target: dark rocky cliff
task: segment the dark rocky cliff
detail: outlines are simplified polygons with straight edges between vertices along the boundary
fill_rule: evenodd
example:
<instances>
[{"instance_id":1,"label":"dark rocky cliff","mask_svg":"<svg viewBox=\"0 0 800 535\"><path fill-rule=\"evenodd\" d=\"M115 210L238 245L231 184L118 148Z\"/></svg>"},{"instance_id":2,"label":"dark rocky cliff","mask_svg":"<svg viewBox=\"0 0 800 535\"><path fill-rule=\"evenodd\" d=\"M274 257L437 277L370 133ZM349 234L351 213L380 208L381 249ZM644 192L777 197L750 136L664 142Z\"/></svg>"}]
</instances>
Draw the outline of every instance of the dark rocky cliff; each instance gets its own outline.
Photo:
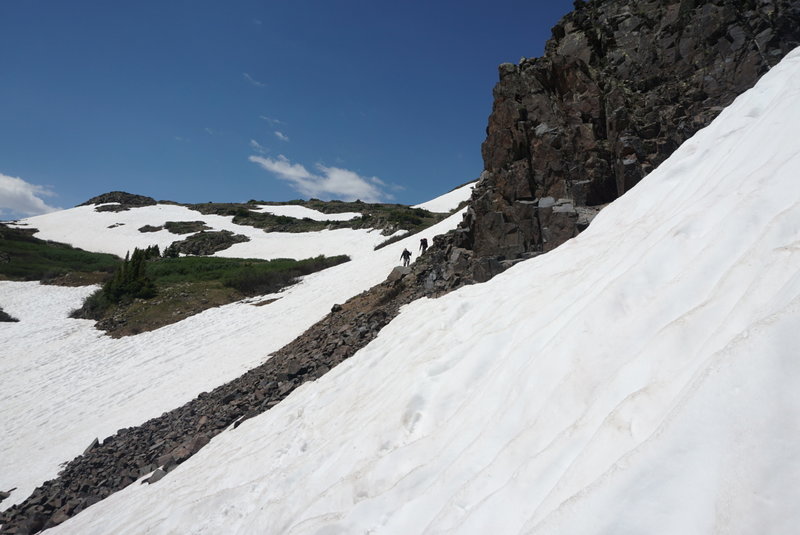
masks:
<instances>
[{"instance_id":1,"label":"dark rocky cliff","mask_svg":"<svg viewBox=\"0 0 800 535\"><path fill-rule=\"evenodd\" d=\"M587 222L593 207L613 201L665 160L681 143L707 124L736 96L754 85L758 78L800 42L800 0L647 0L641 1L595 0L575 3L576 9L557 24L543 58L523 59L518 65L504 64L499 67L500 80L494 90L494 102L483 147L484 171L472 197L472 206L456 236L454 246L468 251L473 258L512 259L550 250L578 233ZM494 272L502 266L495 260Z\"/></svg>"}]
</instances>

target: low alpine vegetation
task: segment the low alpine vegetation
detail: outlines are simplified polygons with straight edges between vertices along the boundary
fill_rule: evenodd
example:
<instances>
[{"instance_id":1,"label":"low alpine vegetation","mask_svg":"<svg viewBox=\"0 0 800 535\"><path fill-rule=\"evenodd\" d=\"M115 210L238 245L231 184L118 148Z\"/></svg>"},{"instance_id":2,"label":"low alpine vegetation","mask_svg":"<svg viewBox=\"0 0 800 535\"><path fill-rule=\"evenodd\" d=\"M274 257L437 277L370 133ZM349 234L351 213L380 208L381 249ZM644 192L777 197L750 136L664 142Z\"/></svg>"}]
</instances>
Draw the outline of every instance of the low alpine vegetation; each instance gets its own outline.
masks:
<instances>
[{"instance_id":1,"label":"low alpine vegetation","mask_svg":"<svg viewBox=\"0 0 800 535\"><path fill-rule=\"evenodd\" d=\"M347 256L326 257L322 256L303 260L283 259L268 260L188 256L180 257L161 256L156 246L142 250L136 249L122 264L112 278L99 290L87 298L82 307L72 313L73 317L98 320L97 326L115 336L134 334L176 322L209 308L233 302L244 298L276 292L296 282L297 278L350 260Z\"/></svg>"},{"instance_id":2,"label":"low alpine vegetation","mask_svg":"<svg viewBox=\"0 0 800 535\"><path fill-rule=\"evenodd\" d=\"M118 257L108 254L92 253L63 244L41 240L32 236L32 232L0 225L0 279L22 281L31 281L38 280L44 282L74 285L91 284L105 279L116 269L120 261Z\"/></svg>"}]
</instances>

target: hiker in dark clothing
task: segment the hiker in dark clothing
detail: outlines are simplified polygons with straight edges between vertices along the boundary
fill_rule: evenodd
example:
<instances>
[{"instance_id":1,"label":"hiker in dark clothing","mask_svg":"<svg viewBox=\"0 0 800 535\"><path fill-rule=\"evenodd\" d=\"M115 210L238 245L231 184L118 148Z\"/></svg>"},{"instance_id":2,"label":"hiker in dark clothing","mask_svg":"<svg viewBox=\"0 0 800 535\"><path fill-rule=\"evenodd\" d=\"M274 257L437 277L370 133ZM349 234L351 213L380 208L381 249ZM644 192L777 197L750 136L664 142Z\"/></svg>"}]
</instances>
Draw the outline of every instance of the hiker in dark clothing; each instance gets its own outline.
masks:
<instances>
[{"instance_id":1,"label":"hiker in dark clothing","mask_svg":"<svg viewBox=\"0 0 800 535\"><path fill-rule=\"evenodd\" d=\"M406 267L408 266L410 261L411 255L412 253L406 249L405 248L401 254L401 258L403 261L403 266Z\"/></svg>"},{"instance_id":2,"label":"hiker in dark clothing","mask_svg":"<svg viewBox=\"0 0 800 535\"><path fill-rule=\"evenodd\" d=\"M422 238L420 241L420 248L421 254L424 254L428 247L428 243L426 238Z\"/></svg>"}]
</instances>

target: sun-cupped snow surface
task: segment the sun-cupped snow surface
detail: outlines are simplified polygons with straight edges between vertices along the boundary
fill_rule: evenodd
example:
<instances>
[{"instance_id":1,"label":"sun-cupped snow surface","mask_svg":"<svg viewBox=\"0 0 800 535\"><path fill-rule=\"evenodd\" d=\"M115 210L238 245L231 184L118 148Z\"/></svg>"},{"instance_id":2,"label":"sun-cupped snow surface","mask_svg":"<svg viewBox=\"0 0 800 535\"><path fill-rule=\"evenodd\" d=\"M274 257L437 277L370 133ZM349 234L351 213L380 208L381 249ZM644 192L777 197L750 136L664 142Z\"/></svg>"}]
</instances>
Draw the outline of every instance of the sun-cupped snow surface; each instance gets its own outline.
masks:
<instances>
[{"instance_id":1,"label":"sun-cupped snow surface","mask_svg":"<svg viewBox=\"0 0 800 535\"><path fill-rule=\"evenodd\" d=\"M26 498L37 485L56 476L60 464L82 453L95 437L105 438L121 428L136 425L172 409L262 363L268 355L294 339L329 311L335 305L384 280L394 266L398 265L403 247L413 249L420 236L431 238L456 226L462 215L456 214L415 236L304 278L300 283L278 294L210 309L172 325L130 337L112 339L94 328L92 321L67 318L95 287L71 288L16 282L0 281L0 308L20 320L16 323L0 323L0 491L18 487L1 505L3 509ZM280 298L267 306L252 305L269 297Z\"/></svg>"},{"instance_id":2,"label":"sun-cupped snow surface","mask_svg":"<svg viewBox=\"0 0 800 535\"><path fill-rule=\"evenodd\" d=\"M227 230L247 236L251 241L239 243L217 253L215 256L263 258L308 258L320 255L331 256L346 254L352 257L370 254L374 247L387 239L378 230L349 228L298 233L265 232L261 229L232 223L232 216L206 215L179 205L158 204L119 212L97 212L94 206L82 206L20 220L19 227L37 228L36 238L66 243L89 251L110 253L123 257L135 247L144 248L155 244L163 249L173 242L185 239L188 235L176 235L164 229L153 232L142 232L138 229L146 225L158 227L169 221L203 221L212 231Z\"/></svg>"},{"instance_id":3,"label":"sun-cupped snow surface","mask_svg":"<svg viewBox=\"0 0 800 535\"><path fill-rule=\"evenodd\" d=\"M317 221L347 221L361 217L362 213L351 212L327 214L301 205L261 205L250 210L256 212L268 213L280 216L286 216L301 219L305 218Z\"/></svg>"},{"instance_id":4,"label":"sun-cupped snow surface","mask_svg":"<svg viewBox=\"0 0 800 535\"><path fill-rule=\"evenodd\" d=\"M704 533L795 533L799 520L800 362L797 358L800 324L800 149L795 136L800 119L800 53L794 52L631 191L603 211L586 232L554 251L514 267L485 284L467 287L439 299L413 302L367 347L314 383L306 383L275 408L222 435L156 485L132 485L54 529L54 533L488 533Z\"/></svg>"},{"instance_id":5,"label":"sun-cupped snow surface","mask_svg":"<svg viewBox=\"0 0 800 535\"><path fill-rule=\"evenodd\" d=\"M413 208L421 208L432 212L445 213L457 208L460 203L468 200L474 187L477 182L472 182L460 187L429 201L413 206Z\"/></svg>"}]
</instances>

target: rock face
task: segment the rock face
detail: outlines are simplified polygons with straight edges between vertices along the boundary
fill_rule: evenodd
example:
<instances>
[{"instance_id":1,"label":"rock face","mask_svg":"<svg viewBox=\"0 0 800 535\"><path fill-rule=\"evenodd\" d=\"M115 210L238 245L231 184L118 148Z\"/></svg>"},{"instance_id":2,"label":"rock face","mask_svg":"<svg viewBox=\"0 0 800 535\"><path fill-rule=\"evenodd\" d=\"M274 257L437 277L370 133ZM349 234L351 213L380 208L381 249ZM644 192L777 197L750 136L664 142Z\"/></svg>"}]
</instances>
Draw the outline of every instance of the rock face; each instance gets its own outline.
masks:
<instances>
[{"instance_id":1,"label":"rock face","mask_svg":"<svg viewBox=\"0 0 800 535\"><path fill-rule=\"evenodd\" d=\"M656 0L630 1L593 0L575 2L576 9L555 26L544 57L499 66L500 80L494 90L494 103L482 149L485 169L472 197L472 207L456 236L456 245L473 251L477 257L517 258L531 251L548 251L577 234L589 221L583 207L601 206L623 194L668 157L683 142L708 123L739 94L754 85L758 78L800 42L800 0Z\"/></svg>"}]
</instances>

